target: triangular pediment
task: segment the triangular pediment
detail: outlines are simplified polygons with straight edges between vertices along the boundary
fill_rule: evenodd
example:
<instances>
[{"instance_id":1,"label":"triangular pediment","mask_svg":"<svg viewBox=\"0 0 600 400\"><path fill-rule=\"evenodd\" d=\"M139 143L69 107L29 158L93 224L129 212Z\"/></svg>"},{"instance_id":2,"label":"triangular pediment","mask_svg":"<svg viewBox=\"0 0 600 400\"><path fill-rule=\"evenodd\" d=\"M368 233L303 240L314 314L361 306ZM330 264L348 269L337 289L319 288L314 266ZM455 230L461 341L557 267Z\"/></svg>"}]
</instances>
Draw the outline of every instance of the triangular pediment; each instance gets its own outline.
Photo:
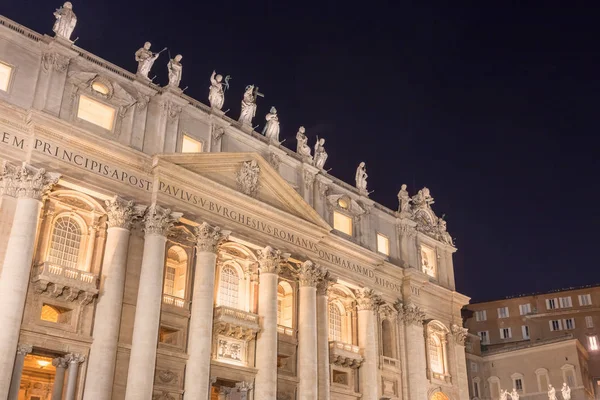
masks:
<instances>
[{"instance_id":1,"label":"triangular pediment","mask_svg":"<svg viewBox=\"0 0 600 400\"><path fill-rule=\"evenodd\" d=\"M217 183L232 189L238 191L240 196L246 196L250 197L326 229L331 231L331 227L277 171L260 155L256 153L195 153L193 154L178 154L160 155L156 157L174 164ZM243 167L245 162L259 168L258 179L258 186L252 194L245 194L240 185L238 176Z\"/></svg>"}]
</instances>

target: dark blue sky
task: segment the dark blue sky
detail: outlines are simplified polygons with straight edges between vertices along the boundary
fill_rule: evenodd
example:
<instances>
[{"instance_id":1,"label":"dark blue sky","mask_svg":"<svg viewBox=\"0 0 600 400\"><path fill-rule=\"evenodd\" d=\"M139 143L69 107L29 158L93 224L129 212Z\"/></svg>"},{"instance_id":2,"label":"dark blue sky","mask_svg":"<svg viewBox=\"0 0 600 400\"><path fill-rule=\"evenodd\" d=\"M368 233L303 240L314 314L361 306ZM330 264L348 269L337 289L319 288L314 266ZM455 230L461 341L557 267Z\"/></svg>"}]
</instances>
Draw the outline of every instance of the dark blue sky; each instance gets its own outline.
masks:
<instances>
[{"instance_id":1,"label":"dark blue sky","mask_svg":"<svg viewBox=\"0 0 600 400\"><path fill-rule=\"evenodd\" d=\"M172 54L182 53L184 69L182 87L189 86L185 93L206 102L211 70L234 76L224 106L235 119L239 114L239 103L245 85L255 83L267 97L260 100L256 123L260 123L271 105L277 106L286 147L295 148L295 134L299 125L305 125L312 146L315 134L326 138L331 173L352 184L357 163L366 161L372 199L396 209L396 195L402 183L407 183L411 194L426 184L437 202L433 206L438 215L444 213L459 250L455 257L457 289L477 300L600 282L598 233L600 222L599 201L600 99L599 10L558 1L524 2L520 5L489 1L476 7L445 2L400 1L393 5L375 2L349 2L223 1L219 2L74 0L74 8L79 20L73 37L79 37L77 45L134 72L136 67L132 54L148 39L156 51L168 46ZM0 13L40 33L51 33L54 11L63 1L35 0L3 0ZM166 83L165 54L154 64L158 83Z\"/></svg>"}]
</instances>

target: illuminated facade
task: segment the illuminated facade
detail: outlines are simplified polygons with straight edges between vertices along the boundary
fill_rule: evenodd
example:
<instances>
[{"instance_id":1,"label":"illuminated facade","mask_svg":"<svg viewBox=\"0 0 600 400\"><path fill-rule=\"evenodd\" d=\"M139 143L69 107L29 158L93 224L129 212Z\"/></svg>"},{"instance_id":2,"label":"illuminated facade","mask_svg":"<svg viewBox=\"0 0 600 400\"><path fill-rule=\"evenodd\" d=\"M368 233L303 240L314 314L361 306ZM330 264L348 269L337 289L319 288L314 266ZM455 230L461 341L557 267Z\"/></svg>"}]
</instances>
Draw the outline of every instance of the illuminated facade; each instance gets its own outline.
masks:
<instances>
[{"instance_id":1,"label":"illuminated facade","mask_svg":"<svg viewBox=\"0 0 600 400\"><path fill-rule=\"evenodd\" d=\"M0 19L0 153L3 163L0 178L0 275L0 398L33 400L60 399L108 400L189 399L360 399L468 400L468 386L460 311L469 299L455 291L452 256L456 250L442 220L434 214L427 188L410 199L401 191L399 211L391 210L369 199L366 193L331 176L318 165L220 112L183 94L176 86L182 75L169 77L175 84L163 88L87 52L67 40L74 25L65 19L55 28L68 31L67 38L43 36L4 18ZM65 5L59 14L71 18L72 10ZM178 59L169 63L175 75Z\"/></svg>"}]
</instances>

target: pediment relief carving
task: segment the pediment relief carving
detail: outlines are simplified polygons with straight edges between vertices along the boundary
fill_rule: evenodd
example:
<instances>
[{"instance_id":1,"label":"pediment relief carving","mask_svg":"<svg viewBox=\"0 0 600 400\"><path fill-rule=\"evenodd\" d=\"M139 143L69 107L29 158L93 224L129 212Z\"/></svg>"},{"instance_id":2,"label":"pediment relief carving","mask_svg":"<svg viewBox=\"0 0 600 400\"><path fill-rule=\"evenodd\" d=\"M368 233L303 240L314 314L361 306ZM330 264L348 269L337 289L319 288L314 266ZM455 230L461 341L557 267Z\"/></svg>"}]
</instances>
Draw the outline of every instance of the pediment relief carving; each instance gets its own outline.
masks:
<instances>
[{"instance_id":1,"label":"pediment relief carving","mask_svg":"<svg viewBox=\"0 0 600 400\"><path fill-rule=\"evenodd\" d=\"M81 91L114 105L120 107L119 113L123 114L126 109L137 103L138 99L143 96L138 93L132 94L118 83L107 78L95 72L75 71L69 72L67 81L73 85L75 89L72 95L73 98Z\"/></svg>"}]
</instances>

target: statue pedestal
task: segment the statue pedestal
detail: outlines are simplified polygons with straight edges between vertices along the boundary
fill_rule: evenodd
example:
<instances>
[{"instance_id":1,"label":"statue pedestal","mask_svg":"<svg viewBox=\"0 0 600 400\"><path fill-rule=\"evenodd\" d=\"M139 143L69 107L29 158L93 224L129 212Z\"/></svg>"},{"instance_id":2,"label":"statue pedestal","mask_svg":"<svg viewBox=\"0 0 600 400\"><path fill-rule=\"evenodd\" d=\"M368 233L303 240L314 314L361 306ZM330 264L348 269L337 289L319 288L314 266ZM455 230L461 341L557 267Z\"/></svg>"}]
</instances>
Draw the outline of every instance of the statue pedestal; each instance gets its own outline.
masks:
<instances>
[{"instance_id":1,"label":"statue pedestal","mask_svg":"<svg viewBox=\"0 0 600 400\"><path fill-rule=\"evenodd\" d=\"M55 42L69 48L73 46L74 44L74 42L68 39L58 36L55 35L53 39L54 39Z\"/></svg>"},{"instance_id":2,"label":"statue pedestal","mask_svg":"<svg viewBox=\"0 0 600 400\"><path fill-rule=\"evenodd\" d=\"M178 96L182 94L183 94L183 90L178 87L172 86L173 85L168 85L164 87L165 91L176 95Z\"/></svg>"},{"instance_id":3,"label":"statue pedestal","mask_svg":"<svg viewBox=\"0 0 600 400\"><path fill-rule=\"evenodd\" d=\"M252 134L253 131L254 133L253 127L249 125L245 124L240 124L239 126L242 131L248 134Z\"/></svg>"}]
</instances>

